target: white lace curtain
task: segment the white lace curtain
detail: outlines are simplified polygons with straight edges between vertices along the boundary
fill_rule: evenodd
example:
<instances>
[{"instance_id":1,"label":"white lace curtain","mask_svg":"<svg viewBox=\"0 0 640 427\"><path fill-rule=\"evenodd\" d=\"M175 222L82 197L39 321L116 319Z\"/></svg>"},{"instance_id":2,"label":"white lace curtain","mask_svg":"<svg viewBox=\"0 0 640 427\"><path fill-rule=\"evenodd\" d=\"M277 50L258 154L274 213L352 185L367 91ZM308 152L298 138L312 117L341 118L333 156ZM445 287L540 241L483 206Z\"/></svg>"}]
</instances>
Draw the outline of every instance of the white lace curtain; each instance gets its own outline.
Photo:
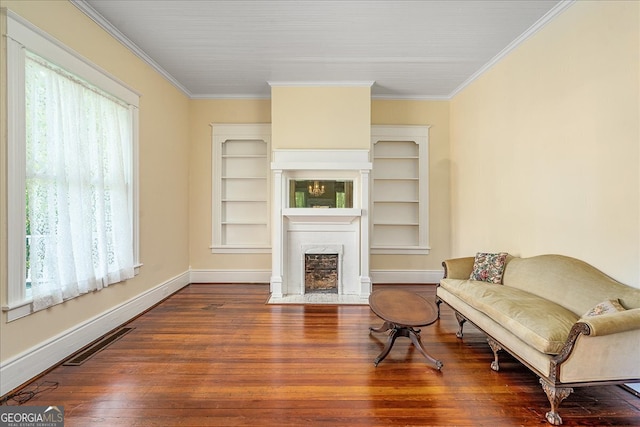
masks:
<instances>
[{"instance_id":1,"label":"white lace curtain","mask_svg":"<svg viewBox=\"0 0 640 427\"><path fill-rule=\"evenodd\" d=\"M28 55L26 61L26 131L27 259L34 311L133 277L134 267L131 197L132 119L129 107L61 69L35 56Z\"/></svg>"}]
</instances>

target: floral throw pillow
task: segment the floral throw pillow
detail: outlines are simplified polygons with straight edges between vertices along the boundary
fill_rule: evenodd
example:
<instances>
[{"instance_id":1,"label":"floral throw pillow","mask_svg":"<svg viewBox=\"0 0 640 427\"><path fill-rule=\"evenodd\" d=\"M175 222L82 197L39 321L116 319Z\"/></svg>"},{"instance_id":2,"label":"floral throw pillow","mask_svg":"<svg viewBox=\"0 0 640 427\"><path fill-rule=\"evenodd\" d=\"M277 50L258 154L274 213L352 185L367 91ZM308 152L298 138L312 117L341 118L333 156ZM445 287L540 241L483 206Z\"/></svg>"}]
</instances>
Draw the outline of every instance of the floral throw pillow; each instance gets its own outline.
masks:
<instances>
[{"instance_id":1,"label":"floral throw pillow","mask_svg":"<svg viewBox=\"0 0 640 427\"><path fill-rule=\"evenodd\" d=\"M619 303L619 300L607 300L600 303L595 306L585 313L582 317L591 317L600 315L605 314L618 312L627 310Z\"/></svg>"},{"instance_id":2,"label":"floral throw pillow","mask_svg":"<svg viewBox=\"0 0 640 427\"><path fill-rule=\"evenodd\" d=\"M500 253L482 253L480 252L476 254L472 272L470 276L470 280L480 281L497 284L501 284L507 257L508 254L504 252Z\"/></svg>"}]
</instances>

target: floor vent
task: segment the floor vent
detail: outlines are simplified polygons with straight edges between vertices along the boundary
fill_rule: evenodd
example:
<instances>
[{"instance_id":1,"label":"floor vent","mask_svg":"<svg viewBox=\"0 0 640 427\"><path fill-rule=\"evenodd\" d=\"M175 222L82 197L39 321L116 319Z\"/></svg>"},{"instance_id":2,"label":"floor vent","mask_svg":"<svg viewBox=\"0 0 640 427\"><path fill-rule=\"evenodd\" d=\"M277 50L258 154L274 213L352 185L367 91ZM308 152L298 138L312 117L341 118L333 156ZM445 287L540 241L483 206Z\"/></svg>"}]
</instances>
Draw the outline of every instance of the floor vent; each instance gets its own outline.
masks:
<instances>
[{"instance_id":1,"label":"floor vent","mask_svg":"<svg viewBox=\"0 0 640 427\"><path fill-rule=\"evenodd\" d=\"M95 343L78 353L68 360L63 363L64 366L78 366L82 364L87 360L113 343L121 338L135 328L131 327L124 327L126 328L121 328L111 334L104 337Z\"/></svg>"}]
</instances>

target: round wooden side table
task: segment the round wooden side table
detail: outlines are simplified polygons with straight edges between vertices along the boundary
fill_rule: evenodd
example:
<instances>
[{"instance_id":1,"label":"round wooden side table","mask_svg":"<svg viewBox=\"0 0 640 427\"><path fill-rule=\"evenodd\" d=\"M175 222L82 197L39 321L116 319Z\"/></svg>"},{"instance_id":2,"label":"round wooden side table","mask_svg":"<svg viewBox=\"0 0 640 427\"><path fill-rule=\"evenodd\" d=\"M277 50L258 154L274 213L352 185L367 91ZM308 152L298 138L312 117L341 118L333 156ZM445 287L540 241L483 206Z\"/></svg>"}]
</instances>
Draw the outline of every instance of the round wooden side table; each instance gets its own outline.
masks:
<instances>
[{"instance_id":1,"label":"round wooden side table","mask_svg":"<svg viewBox=\"0 0 640 427\"><path fill-rule=\"evenodd\" d=\"M431 362L438 371L443 367L443 363L427 353L422 344L420 336L420 329L415 329L416 327L432 325L438 318L437 308L434 303L415 293L399 289L382 289L372 292L369 298L369 304L372 311L385 322L378 328L369 327L370 332L385 332L391 330L388 340L383 350L373 361L376 367L389 353L397 337L408 337L421 354Z\"/></svg>"}]
</instances>

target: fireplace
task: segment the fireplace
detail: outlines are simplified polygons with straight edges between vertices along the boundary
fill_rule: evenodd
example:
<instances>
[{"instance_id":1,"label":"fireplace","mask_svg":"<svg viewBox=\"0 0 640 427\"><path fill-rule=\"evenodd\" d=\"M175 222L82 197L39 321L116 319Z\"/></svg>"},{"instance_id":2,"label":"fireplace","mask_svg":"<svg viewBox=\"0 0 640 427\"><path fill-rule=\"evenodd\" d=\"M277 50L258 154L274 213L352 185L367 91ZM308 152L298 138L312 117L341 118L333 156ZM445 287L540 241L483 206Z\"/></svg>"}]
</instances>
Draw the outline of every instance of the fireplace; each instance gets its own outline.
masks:
<instances>
[{"instance_id":1,"label":"fireplace","mask_svg":"<svg viewBox=\"0 0 640 427\"><path fill-rule=\"evenodd\" d=\"M338 253L334 254L305 254L305 265L304 274L305 294L312 293L338 293Z\"/></svg>"},{"instance_id":2,"label":"fireplace","mask_svg":"<svg viewBox=\"0 0 640 427\"><path fill-rule=\"evenodd\" d=\"M333 295L338 303L345 297L366 301L372 289L369 274L369 221L368 216L369 194L369 173L371 169L368 150L274 150L272 166L274 189L273 206L271 299L319 294ZM308 271L309 262L318 264ZM317 188L321 191L312 194Z\"/></svg>"}]
</instances>

